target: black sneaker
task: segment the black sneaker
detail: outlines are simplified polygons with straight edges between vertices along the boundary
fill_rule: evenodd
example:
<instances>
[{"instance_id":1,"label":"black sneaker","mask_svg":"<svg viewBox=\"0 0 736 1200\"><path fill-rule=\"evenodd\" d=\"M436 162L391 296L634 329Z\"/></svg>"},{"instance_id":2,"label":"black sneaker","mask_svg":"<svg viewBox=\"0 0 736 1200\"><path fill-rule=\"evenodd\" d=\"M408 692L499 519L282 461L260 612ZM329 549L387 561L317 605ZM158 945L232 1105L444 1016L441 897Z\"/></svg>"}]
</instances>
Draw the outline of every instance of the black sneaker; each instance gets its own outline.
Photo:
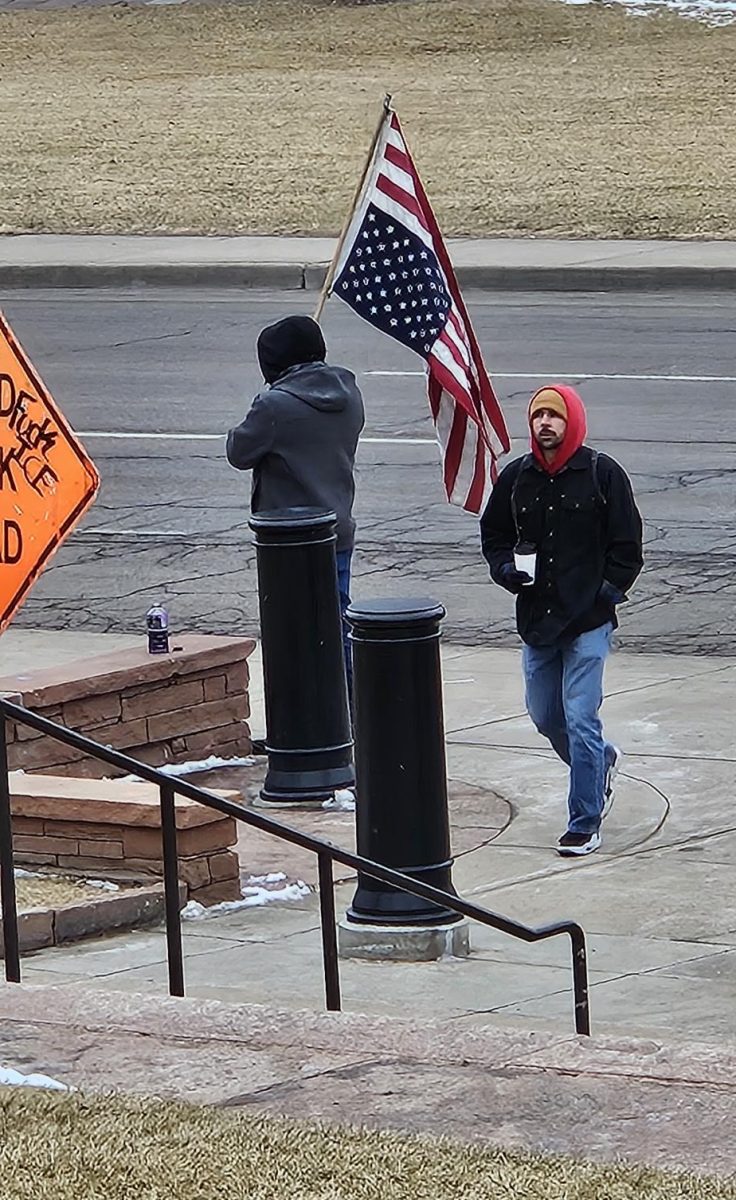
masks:
<instances>
[{"instance_id":1,"label":"black sneaker","mask_svg":"<svg viewBox=\"0 0 736 1200\"><path fill-rule=\"evenodd\" d=\"M601 846L601 835L598 831L590 833L581 833L567 832L558 840L558 853L563 856L584 856L594 852Z\"/></svg>"},{"instance_id":2,"label":"black sneaker","mask_svg":"<svg viewBox=\"0 0 736 1200\"><path fill-rule=\"evenodd\" d=\"M623 752L617 747L613 745L613 757L606 767L604 781L604 803L602 813L602 819L608 815L611 809L615 795L615 784L623 759Z\"/></svg>"}]
</instances>

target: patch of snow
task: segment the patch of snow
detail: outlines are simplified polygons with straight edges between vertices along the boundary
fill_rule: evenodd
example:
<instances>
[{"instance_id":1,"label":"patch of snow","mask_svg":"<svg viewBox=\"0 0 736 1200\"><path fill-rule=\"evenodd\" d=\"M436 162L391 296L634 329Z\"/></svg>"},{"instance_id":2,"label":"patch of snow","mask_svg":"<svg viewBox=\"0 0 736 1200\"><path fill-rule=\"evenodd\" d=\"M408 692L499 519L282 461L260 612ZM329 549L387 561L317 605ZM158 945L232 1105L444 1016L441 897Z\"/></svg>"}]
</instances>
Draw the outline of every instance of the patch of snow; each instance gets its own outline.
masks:
<instances>
[{"instance_id":1,"label":"patch of snow","mask_svg":"<svg viewBox=\"0 0 736 1200\"><path fill-rule=\"evenodd\" d=\"M96 879L88 879L83 881L87 886L109 892L116 892L120 890L119 885L111 881Z\"/></svg>"},{"instance_id":2,"label":"patch of snow","mask_svg":"<svg viewBox=\"0 0 736 1200\"><path fill-rule=\"evenodd\" d=\"M65 1091L71 1090L66 1085L45 1075L36 1073L25 1075L11 1068L0 1067L0 1086L23 1086Z\"/></svg>"},{"instance_id":3,"label":"patch of snow","mask_svg":"<svg viewBox=\"0 0 736 1200\"><path fill-rule=\"evenodd\" d=\"M24 868L14 867L14 876L17 878L52 878L55 876L45 876L40 872L30 871Z\"/></svg>"},{"instance_id":4,"label":"patch of snow","mask_svg":"<svg viewBox=\"0 0 736 1200\"><path fill-rule=\"evenodd\" d=\"M354 812L356 807L355 796L354 790L350 788L336 790L334 796L323 802L322 808L328 810L350 812Z\"/></svg>"},{"instance_id":5,"label":"patch of snow","mask_svg":"<svg viewBox=\"0 0 736 1200\"><path fill-rule=\"evenodd\" d=\"M168 764L155 768L163 774L173 778L183 777L191 774L218 769L240 767L248 767L256 764L256 760L253 756L243 757L223 758L213 755L205 759L175 764ZM124 777L125 782L148 782L136 775L132 774Z\"/></svg>"},{"instance_id":6,"label":"patch of snow","mask_svg":"<svg viewBox=\"0 0 736 1200\"><path fill-rule=\"evenodd\" d=\"M187 762L180 764L168 764L160 768L163 773L171 777L179 777L195 773L218 769L234 767L247 767L255 765L256 761L252 756L244 757L235 757L226 759L213 755L203 760Z\"/></svg>"},{"instance_id":7,"label":"patch of snow","mask_svg":"<svg viewBox=\"0 0 736 1200\"><path fill-rule=\"evenodd\" d=\"M286 876L282 873L272 873L264 876L249 876L247 882L241 889L242 900L226 901L207 907L191 899L181 911L181 917L186 920L199 919L207 919L253 907L261 906L276 902L292 902L310 895L310 887L302 880L280 887L266 886L285 882Z\"/></svg>"},{"instance_id":8,"label":"patch of snow","mask_svg":"<svg viewBox=\"0 0 736 1200\"><path fill-rule=\"evenodd\" d=\"M623 6L636 15L644 16L665 9L684 17L702 21L710 25L723 26L736 22L736 0L560 0L560 2L572 5L611 4L615 3Z\"/></svg>"}]
</instances>

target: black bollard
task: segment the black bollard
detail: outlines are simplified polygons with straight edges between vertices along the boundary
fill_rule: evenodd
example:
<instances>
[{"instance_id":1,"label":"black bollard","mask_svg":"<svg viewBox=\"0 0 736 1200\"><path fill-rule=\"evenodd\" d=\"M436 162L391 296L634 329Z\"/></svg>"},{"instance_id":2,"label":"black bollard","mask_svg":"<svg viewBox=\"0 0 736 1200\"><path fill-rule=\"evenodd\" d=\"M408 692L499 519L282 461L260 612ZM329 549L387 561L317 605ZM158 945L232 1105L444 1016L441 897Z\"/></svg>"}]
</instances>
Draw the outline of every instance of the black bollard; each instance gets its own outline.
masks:
<instances>
[{"instance_id":1,"label":"black bollard","mask_svg":"<svg viewBox=\"0 0 736 1200\"><path fill-rule=\"evenodd\" d=\"M255 533L265 695L268 772L260 797L265 804L322 803L337 789L353 785L355 777L352 761L352 733L348 706L336 561L336 514L315 508L291 508L254 515L249 522Z\"/></svg>"},{"instance_id":2,"label":"black bollard","mask_svg":"<svg viewBox=\"0 0 736 1200\"><path fill-rule=\"evenodd\" d=\"M352 604L347 612L353 647L357 796L357 852L383 865L400 869L420 881L454 893L452 882L440 654L440 623L446 612L443 606L429 599L385 599ZM460 915L360 873L356 893L346 915L347 922L375 925L432 926L461 920Z\"/></svg>"}]
</instances>

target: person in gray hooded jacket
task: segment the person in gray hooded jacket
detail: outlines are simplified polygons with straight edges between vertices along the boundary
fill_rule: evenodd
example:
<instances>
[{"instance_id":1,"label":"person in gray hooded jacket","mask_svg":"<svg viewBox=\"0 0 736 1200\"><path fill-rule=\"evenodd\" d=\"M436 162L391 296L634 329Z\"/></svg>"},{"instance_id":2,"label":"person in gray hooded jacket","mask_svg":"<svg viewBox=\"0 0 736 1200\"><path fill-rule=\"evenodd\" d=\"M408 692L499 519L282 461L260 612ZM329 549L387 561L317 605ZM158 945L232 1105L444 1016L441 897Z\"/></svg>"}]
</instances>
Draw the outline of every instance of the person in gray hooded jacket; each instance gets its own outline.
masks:
<instances>
[{"instance_id":1,"label":"person in gray hooded jacket","mask_svg":"<svg viewBox=\"0 0 736 1200\"><path fill-rule=\"evenodd\" d=\"M294 506L312 506L335 511L337 518L337 559L342 613L349 603L351 561L356 529L352 513L355 492L354 467L358 439L364 424L363 399L352 371L326 363L326 345L319 325L311 317L293 314L261 330L257 343L259 364L267 387L259 392L244 420L228 433L226 448L228 461L234 468L253 471L251 505L252 513ZM350 681L349 659L346 653Z\"/></svg>"}]
</instances>

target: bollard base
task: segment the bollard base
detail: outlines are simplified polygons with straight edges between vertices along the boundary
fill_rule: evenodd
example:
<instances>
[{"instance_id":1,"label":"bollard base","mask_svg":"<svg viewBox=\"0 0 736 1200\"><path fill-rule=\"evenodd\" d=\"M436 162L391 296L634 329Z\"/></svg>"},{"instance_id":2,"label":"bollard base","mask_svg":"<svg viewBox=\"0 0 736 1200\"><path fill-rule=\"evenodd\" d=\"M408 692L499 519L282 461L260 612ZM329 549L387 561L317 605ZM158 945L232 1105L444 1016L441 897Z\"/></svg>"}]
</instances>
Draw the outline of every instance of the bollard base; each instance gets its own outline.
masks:
<instances>
[{"instance_id":1,"label":"bollard base","mask_svg":"<svg viewBox=\"0 0 736 1200\"><path fill-rule=\"evenodd\" d=\"M338 947L340 957L376 961L429 962L451 957L467 957L470 953L470 928L468 920L448 924L420 927L355 924L345 918L338 924Z\"/></svg>"},{"instance_id":2,"label":"bollard base","mask_svg":"<svg viewBox=\"0 0 736 1200\"><path fill-rule=\"evenodd\" d=\"M260 792L252 801L252 807L268 809L306 809L319 810L323 808L325 803L333 797L334 792L326 792L324 795L286 798Z\"/></svg>"}]
</instances>

